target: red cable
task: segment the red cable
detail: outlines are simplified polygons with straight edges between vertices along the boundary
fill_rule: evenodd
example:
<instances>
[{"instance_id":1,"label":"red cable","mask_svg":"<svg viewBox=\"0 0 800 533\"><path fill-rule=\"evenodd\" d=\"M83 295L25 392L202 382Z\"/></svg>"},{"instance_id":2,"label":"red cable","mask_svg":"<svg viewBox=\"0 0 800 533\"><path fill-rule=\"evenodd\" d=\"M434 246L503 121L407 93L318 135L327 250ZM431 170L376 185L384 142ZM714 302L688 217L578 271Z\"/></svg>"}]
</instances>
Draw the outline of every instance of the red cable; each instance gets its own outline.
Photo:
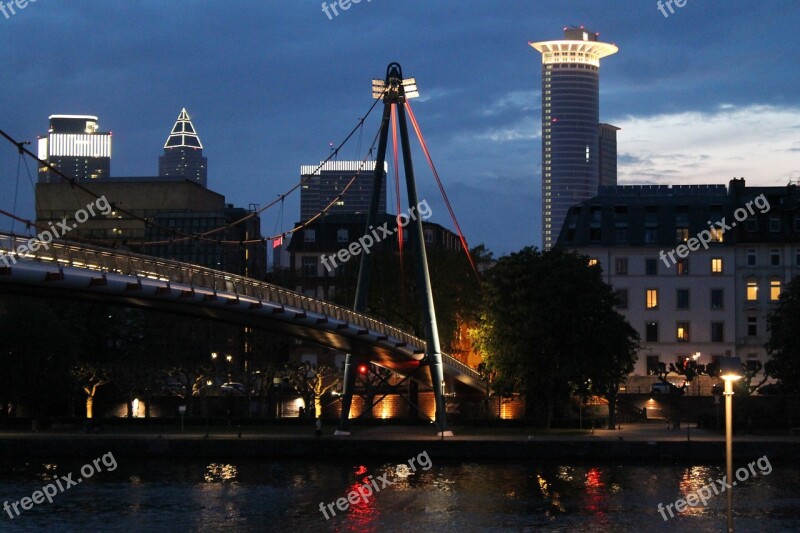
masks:
<instances>
[{"instance_id":1,"label":"red cable","mask_svg":"<svg viewBox=\"0 0 800 533\"><path fill-rule=\"evenodd\" d=\"M396 208L399 216L401 209L401 200L399 170L398 139L397 132L397 111L396 104L392 103L391 106L391 123L392 133L393 155L396 195ZM403 237L403 228L399 223L397 227L398 235L398 246L400 257L401 267L402 269Z\"/></svg>"},{"instance_id":2,"label":"red cable","mask_svg":"<svg viewBox=\"0 0 800 533\"><path fill-rule=\"evenodd\" d=\"M433 162L421 131L408 101L406 100L405 104L407 111L420 143L429 165L433 173L452 220L459 236L462 246L468 258L470 264L477 277L479 276L478 272L468 248L465 238L455 215L437 171Z\"/></svg>"}]
</instances>

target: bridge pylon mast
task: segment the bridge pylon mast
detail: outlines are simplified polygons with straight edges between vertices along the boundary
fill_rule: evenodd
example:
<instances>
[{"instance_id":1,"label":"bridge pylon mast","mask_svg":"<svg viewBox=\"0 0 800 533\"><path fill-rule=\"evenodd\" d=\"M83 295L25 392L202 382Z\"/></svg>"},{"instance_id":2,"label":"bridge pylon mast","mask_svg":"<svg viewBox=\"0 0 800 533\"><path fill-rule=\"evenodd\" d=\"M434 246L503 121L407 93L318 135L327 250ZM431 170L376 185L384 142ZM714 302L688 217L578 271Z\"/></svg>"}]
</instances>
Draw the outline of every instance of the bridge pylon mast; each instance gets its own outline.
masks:
<instances>
[{"instance_id":1,"label":"bridge pylon mast","mask_svg":"<svg viewBox=\"0 0 800 533\"><path fill-rule=\"evenodd\" d=\"M410 212L417 213L419 205L404 104L407 99L419 96L414 78L404 79L400 65L395 62L388 65L385 80L373 80L373 97L383 99L384 104L370 208L365 229L367 235L377 222L378 208L386 156L392 106L396 104L402 149L409 208ZM435 420L439 436L453 436L448 429L445 410L444 389L445 385L443 363L425 246L424 233L421 216L415 216L413 222L413 229L409 223L409 245L415 248L415 263L420 302L425 329L426 348L425 363L429 366L435 401ZM350 435L349 415L355 383L356 365L352 354L347 354L345 364L341 419L336 435ZM364 313L366 308L372 262L371 254L361 254L359 275L353 311Z\"/></svg>"}]
</instances>

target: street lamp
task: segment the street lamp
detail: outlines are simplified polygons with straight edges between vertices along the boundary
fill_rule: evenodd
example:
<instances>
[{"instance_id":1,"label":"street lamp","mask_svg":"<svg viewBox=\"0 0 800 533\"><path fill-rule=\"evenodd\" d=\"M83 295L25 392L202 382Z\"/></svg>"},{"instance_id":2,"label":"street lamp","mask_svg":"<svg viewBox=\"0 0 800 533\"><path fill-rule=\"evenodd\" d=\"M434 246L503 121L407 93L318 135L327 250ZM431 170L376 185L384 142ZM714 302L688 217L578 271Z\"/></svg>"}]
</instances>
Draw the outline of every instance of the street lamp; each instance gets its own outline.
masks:
<instances>
[{"instance_id":1,"label":"street lamp","mask_svg":"<svg viewBox=\"0 0 800 533\"><path fill-rule=\"evenodd\" d=\"M733 506L732 482L733 476L732 443L732 433L733 419L732 412L733 388L733 382L742 378L742 366L740 357L724 357L720 359L720 376L724 381L725 408L726 426L726 461L727 479L730 484L727 489L727 529L728 533L733 533L733 516L732 512Z\"/></svg>"}]
</instances>

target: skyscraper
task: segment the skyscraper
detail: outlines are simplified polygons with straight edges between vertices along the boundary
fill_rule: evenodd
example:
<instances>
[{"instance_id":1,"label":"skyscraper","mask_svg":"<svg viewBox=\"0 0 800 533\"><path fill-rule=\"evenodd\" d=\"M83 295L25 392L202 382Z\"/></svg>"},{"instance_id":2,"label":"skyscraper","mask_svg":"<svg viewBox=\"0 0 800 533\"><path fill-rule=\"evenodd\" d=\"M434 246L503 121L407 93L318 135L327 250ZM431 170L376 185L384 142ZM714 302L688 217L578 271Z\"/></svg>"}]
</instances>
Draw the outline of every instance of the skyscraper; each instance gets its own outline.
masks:
<instances>
[{"instance_id":1,"label":"skyscraper","mask_svg":"<svg viewBox=\"0 0 800 533\"><path fill-rule=\"evenodd\" d=\"M334 201L334 205L326 212L330 214L367 214L370 206L374 177L375 161L341 161L331 160L322 165L302 165L300 174L303 181L301 192L301 220L308 220ZM386 213L386 176L387 166L385 162L382 179L378 210L379 215ZM337 200L337 198L355 175L355 180L344 195Z\"/></svg>"},{"instance_id":2,"label":"skyscraper","mask_svg":"<svg viewBox=\"0 0 800 533\"><path fill-rule=\"evenodd\" d=\"M564 28L564 39L560 40L528 43L542 54L542 242L545 251L553 246L570 207L597 194L600 180L599 161L599 75L600 59L618 52L616 45L598 41L598 35L583 28Z\"/></svg>"},{"instance_id":3,"label":"skyscraper","mask_svg":"<svg viewBox=\"0 0 800 533\"><path fill-rule=\"evenodd\" d=\"M598 164L599 172L599 187L611 186L612 187L617 185L617 142L616 133L620 128L609 124L601 123L599 126L599 145L598 150L599 160Z\"/></svg>"},{"instance_id":4,"label":"skyscraper","mask_svg":"<svg viewBox=\"0 0 800 533\"><path fill-rule=\"evenodd\" d=\"M111 141L111 133L98 131L98 117L87 115L50 115L48 135L38 138L38 157L71 178L82 181L106 177L110 175ZM46 166L40 165L39 170L39 183L59 183L63 179Z\"/></svg>"},{"instance_id":5,"label":"skyscraper","mask_svg":"<svg viewBox=\"0 0 800 533\"><path fill-rule=\"evenodd\" d=\"M203 147L189 116L184 107L180 113L174 126L164 146L164 155L159 157L159 176L182 177L198 183L204 187L207 187L207 158L203 156Z\"/></svg>"}]
</instances>

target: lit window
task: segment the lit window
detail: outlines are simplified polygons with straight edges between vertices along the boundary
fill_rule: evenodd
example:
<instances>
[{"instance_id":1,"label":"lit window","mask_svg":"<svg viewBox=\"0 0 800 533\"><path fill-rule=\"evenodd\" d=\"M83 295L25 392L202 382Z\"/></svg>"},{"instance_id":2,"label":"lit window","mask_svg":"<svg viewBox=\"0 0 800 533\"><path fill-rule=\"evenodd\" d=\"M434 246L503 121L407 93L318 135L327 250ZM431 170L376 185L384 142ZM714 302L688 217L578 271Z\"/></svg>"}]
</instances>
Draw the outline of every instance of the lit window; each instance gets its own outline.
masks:
<instances>
[{"instance_id":1,"label":"lit window","mask_svg":"<svg viewBox=\"0 0 800 533\"><path fill-rule=\"evenodd\" d=\"M747 301L758 301L758 286L757 282L753 281L747 281L746 296Z\"/></svg>"},{"instance_id":2,"label":"lit window","mask_svg":"<svg viewBox=\"0 0 800 533\"><path fill-rule=\"evenodd\" d=\"M676 329L676 338L678 342L689 342L690 326L690 322L678 322Z\"/></svg>"},{"instance_id":3,"label":"lit window","mask_svg":"<svg viewBox=\"0 0 800 533\"><path fill-rule=\"evenodd\" d=\"M724 229L715 227L711 229L711 242L721 243L724 242Z\"/></svg>"},{"instance_id":4,"label":"lit window","mask_svg":"<svg viewBox=\"0 0 800 533\"><path fill-rule=\"evenodd\" d=\"M658 289L646 289L646 305L647 309L654 309L658 307Z\"/></svg>"},{"instance_id":5,"label":"lit window","mask_svg":"<svg viewBox=\"0 0 800 533\"><path fill-rule=\"evenodd\" d=\"M780 299L781 289L781 280L772 280L770 283L770 301L777 301Z\"/></svg>"},{"instance_id":6,"label":"lit window","mask_svg":"<svg viewBox=\"0 0 800 533\"><path fill-rule=\"evenodd\" d=\"M588 266L591 267L598 265L599 263L598 259L594 258L590 258L588 262Z\"/></svg>"},{"instance_id":7,"label":"lit window","mask_svg":"<svg viewBox=\"0 0 800 533\"><path fill-rule=\"evenodd\" d=\"M689 227L677 227L676 230L676 242L687 242L689 238Z\"/></svg>"},{"instance_id":8,"label":"lit window","mask_svg":"<svg viewBox=\"0 0 800 533\"><path fill-rule=\"evenodd\" d=\"M676 264L677 269L676 271L677 275L689 275L689 262L688 258L684 258L678 260Z\"/></svg>"},{"instance_id":9,"label":"lit window","mask_svg":"<svg viewBox=\"0 0 800 533\"><path fill-rule=\"evenodd\" d=\"M723 259L721 258L712 258L711 261L711 272L715 274L719 274L723 272Z\"/></svg>"}]
</instances>

